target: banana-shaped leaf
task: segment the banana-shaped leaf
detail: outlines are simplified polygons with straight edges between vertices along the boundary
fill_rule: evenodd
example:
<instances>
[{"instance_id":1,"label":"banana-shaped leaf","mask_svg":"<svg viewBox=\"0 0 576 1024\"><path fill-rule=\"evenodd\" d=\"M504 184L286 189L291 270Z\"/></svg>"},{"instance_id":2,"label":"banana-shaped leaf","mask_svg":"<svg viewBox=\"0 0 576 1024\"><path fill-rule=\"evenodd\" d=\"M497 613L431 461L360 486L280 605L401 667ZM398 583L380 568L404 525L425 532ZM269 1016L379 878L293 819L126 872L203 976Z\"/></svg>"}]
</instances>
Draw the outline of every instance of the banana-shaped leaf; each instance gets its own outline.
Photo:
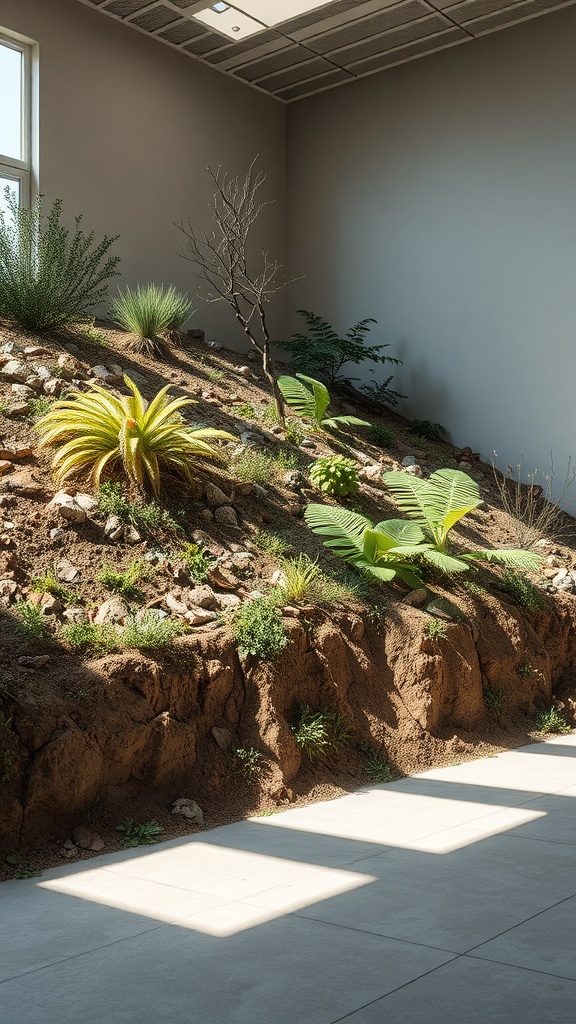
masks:
<instances>
[{"instance_id":1,"label":"banana-shaped leaf","mask_svg":"<svg viewBox=\"0 0 576 1024\"><path fill-rule=\"evenodd\" d=\"M377 523L374 529L391 541L390 546L411 545L417 545L424 541L424 534L419 525L415 523L408 522L404 520L387 520Z\"/></svg>"},{"instance_id":2,"label":"banana-shaped leaf","mask_svg":"<svg viewBox=\"0 0 576 1024\"><path fill-rule=\"evenodd\" d=\"M480 504L479 485L463 471L449 469L441 469L432 474L428 480L397 472L383 474L383 481L395 498L401 508L407 515L425 525L431 530L438 544L443 545L450 529L464 516Z\"/></svg>"},{"instance_id":3,"label":"banana-shaped leaf","mask_svg":"<svg viewBox=\"0 0 576 1024\"><path fill-rule=\"evenodd\" d=\"M460 557L472 561L478 560L490 562L496 562L511 566L524 568L535 571L539 567L541 560L540 556L533 552L521 549L508 549L505 548L497 550L480 550L466 553Z\"/></svg>"},{"instance_id":4,"label":"banana-shaped leaf","mask_svg":"<svg viewBox=\"0 0 576 1024\"><path fill-rule=\"evenodd\" d=\"M325 385L315 379L302 374L297 374L296 377L283 376L278 379L278 386L285 401L296 414L312 419L316 425L320 425L326 410L330 402L330 395Z\"/></svg>"},{"instance_id":5,"label":"banana-shaped leaf","mask_svg":"<svg viewBox=\"0 0 576 1024\"><path fill-rule=\"evenodd\" d=\"M339 429L343 426L354 426L369 427L370 423L353 416L343 415L322 420L321 425L322 429Z\"/></svg>"},{"instance_id":6,"label":"banana-shaped leaf","mask_svg":"<svg viewBox=\"0 0 576 1024\"><path fill-rule=\"evenodd\" d=\"M435 547L424 551L424 557L429 563L442 572L448 574L465 571L469 570L469 564L464 560L465 556L455 556L439 550Z\"/></svg>"},{"instance_id":7,"label":"banana-shaped leaf","mask_svg":"<svg viewBox=\"0 0 576 1024\"><path fill-rule=\"evenodd\" d=\"M336 553L345 560L354 562L358 559L363 557L363 536L366 529L372 528L373 523L365 517L342 508L315 504L309 504L305 510L304 516L307 523L314 533L320 536L330 538L322 542L328 547L335 549Z\"/></svg>"}]
</instances>

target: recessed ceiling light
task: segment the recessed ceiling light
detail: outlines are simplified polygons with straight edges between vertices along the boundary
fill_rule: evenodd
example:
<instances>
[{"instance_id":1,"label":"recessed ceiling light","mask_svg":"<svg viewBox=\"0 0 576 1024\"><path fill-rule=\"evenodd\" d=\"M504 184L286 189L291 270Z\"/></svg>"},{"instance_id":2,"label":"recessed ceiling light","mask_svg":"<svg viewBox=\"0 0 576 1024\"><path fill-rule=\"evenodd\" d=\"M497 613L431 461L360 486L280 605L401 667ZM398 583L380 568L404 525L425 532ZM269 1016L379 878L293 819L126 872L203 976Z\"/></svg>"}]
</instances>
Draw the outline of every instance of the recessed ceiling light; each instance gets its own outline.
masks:
<instances>
[{"instance_id":1,"label":"recessed ceiling light","mask_svg":"<svg viewBox=\"0 0 576 1024\"><path fill-rule=\"evenodd\" d=\"M231 0L232 5L238 10L258 20L268 27L273 26L308 13L334 2L334 0Z\"/></svg>"},{"instance_id":2,"label":"recessed ceiling light","mask_svg":"<svg viewBox=\"0 0 576 1024\"><path fill-rule=\"evenodd\" d=\"M212 9L218 13L222 13L229 9L229 5L223 2L220 2L213 4Z\"/></svg>"},{"instance_id":3,"label":"recessed ceiling light","mask_svg":"<svg viewBox=\"0 0 576 1024\"><path fill-rule=\"evenodd\" d=\"M217 2L207 9L194 13L194 19L228 38L241 39L254 35L266 29L333 3L335 0L232 0L232 3Z\"/></svg>"}]
</instances>

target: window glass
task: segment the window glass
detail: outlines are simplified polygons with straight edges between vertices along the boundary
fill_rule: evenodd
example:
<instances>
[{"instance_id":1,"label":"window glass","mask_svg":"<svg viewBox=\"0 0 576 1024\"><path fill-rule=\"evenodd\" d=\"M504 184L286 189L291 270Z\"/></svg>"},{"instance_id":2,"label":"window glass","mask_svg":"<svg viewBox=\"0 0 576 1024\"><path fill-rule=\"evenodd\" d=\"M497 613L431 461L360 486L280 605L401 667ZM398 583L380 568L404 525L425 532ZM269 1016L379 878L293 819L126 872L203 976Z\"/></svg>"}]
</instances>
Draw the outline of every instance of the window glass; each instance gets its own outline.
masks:
<instances>
[{"instance_id":1,"label":"window glass","mask_svg":"<svg viewBox=\"0 0 576 1024\"><path fill-rule=\"evenodd\" d=\"M15 197L19 203L20 197L20 182L16 179L8 178L0 175L0 213L5 215L5 219L12 219L9 209L6 193L6 188L8 188L10 196Z\"/></svg>"},{"instance_id":2,"label":"window glass","mask_svg":"<svg viewBox=\"0 0 576 1024\"><path fill-rule=\"evenodd\" d=\"M0 42L0 152L2 156L19 160L24 158L22 152L22 64L23 54L19 51Z\"/></svg>"}]
</instances>

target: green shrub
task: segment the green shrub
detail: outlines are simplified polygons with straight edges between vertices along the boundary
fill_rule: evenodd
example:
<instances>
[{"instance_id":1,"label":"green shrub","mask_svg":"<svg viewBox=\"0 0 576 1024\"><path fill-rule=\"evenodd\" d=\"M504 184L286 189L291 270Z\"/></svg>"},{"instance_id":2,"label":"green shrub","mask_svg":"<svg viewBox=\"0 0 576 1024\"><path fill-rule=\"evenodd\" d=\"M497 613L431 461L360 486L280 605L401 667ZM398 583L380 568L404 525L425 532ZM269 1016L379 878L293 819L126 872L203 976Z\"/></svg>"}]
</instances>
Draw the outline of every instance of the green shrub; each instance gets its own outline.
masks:
<instances>
[{"instance_id":1,"label":"green shrub","mask_svg":"<svg viewBox=\"0 0 576 1024\"><path fill-rule=\"evenodd\" d=\"M359 746L360 751L364 754L366 759L364 768L366 776L373 783L387 783L392 781L392 772L389 764L380 752L367 742L362 742Z\"/></svg>"},{"instance_id":2,"label":"green shrub","mask_svg":"<svg viewBox=\"0 0 576 1024\"><path fill-rule=\"evenodd\" d=\"M254 405L248 401L233 405L233 410L234 414L243 419L250 419L252 420L257 419L257 414Z\"/></svg>"},{"instance_id":3,"label":"green shrub","mask_svg":"<svg viewBox=\"0 0 576 1024\"><path fill-rule=\"evenodd\" d=\"M361 320L347 331L345 335L339 336L329 323L313 312L299 309L298 314L303 317L307 333L295 333L289 340L276 342L281 349L290 353L296 369L313 377L319 377L326 381L330 387L340 384L346 384L359 378L353 378L342 369L348 364L358 365L367 360L375 363L399 365L400 361L382 353L389 345L366 345L366 337L376 320L369 318Z\"/></svg>"},{"instance_id":4,"label":"green shrub","mask_svg":"<svg viewBox=\"0 0 576 1024\"><path fill-rule=\"evenodd\" d=\"M485 706L489 714L497 718L503 717L506 706L506 698L504 692L497 688L491 688L484 691L483 696Z\"/></svg>"},{"instance_id":5,"label":"green shrub","mask_svg":"<svg viewBox=\"0 0 576 1024\"><path fill-rule=\"evenodd\" d=\"M254 748L236 748L233 753L238 761L237 773L243 776L247 781L253 781L261 775L264 767L262 754Z\"/></svg>"},{"instance_id":6,"label":"green shrub","mask_svg":"<svg viewBox=\"0 0 576 1024\"><path fill-rule=\"evenodd\" d=\"M441 424L432 422L428 420L413 419L407 428L409 433L414 436L423 439L434 441L441 440L442 436L446 434L446 430Z\"/></svg>"},{"instance_id":7,"label":"green shrub","mask_svg":"<svg viewBox=\"0 0 576 1024\"><path fill-rule=\"evenodd\" d=\"M277 657L286 646L288 642L280 611L275 601L269 597L259 597L243 604L234 615L233 622L234 634L238 642L240 652L242 656L251 655L271 660Z\"/></svg>"},{"instance_id":8,"label":"green shrub","mask_svg":"<svg viewBox=\"0 0 576 1024\"><path fill-rule=\"evenodd\" d=\"M273 471L274 461L272 456L263 450L249 445L238 455L233 458L231 466L232 473L237 479L263 485L269 483Z\"/></svg>"},{"instance_id":9,"label":"green shrub","mask_svg":"<svg viewBox=\"0 0 576 1024\"><path fill-rule=\"evenodd\" d=\"M296 603L321 604L330 604L340 601L344 601L350 597L350 590L336 579L326 574L320 567L317 561L312 559L304 553L300 553L296 558L282 560L282 569L285 581L279 586L287 601Z\"/></svg>"},{"instance_id":10,"label":"green shrub","mask_svg":"<svg viewBox=\"0 0 576 1024\"><path fill-rule=\"evenodd\" d=\"M425 629L425 634L427 638L436 641L447 639L447 626L445 622L439 619L432 619L427 622Z\"/></svg>"},{"instance_id":11,"label":"green shrub","mask_svg":"<svg viewBox=\"0 0 576 1024\"><path fill-rule=\"evenodd\" d=\"M259 530L254 537L254 542L260 550L274 557L280 557L286 554L290 550L291 546L290 542L286 534L280 531L275 531Z\"/></svg>"},{"instance_id":12,"label":"green shrub","mask_svg":"<svg viewBox=\"0 0 576 1024\"><path fill-rule=\"evenodd\" d=\"M571 732L571 727L562 709L555 704L551 704L550 706L536 712L534 719L536 728L539 732L548 733L565 734Z\"/></svg>"},{"instance_id":13,"label":"green shrub","mask_svg":"<svg viewBox=\"0 0 576 1024\"><path fill-rule=\"evenodd\" d=\"M154 615L153 611L148 611L139 623L134 617L127 618L121 637L123 646L129 649L136 649L141 650L161 648L168 645L178 636L187 631L184 623L168 617L159 619Z\"/></svg>"},{"instance_id":14,"label":"green shrub","mask_svg":"<svg viewBox=\"0 0 576 1024\"><path fill-rule=\"evenodd\" d=\"M294 452L283 450L281 450L273 457L277 468L281 472L285 472L297 470L299 465L298 455Z\"/></svg>"},{"instance_id":15,"label":"green shrub","mask_svg":"<svg viewBox=\"0 0 576 1024\"><path fill-rule=\"evenodd\" d=\"M27 415L34 423L48 413L54 400L48 397L40 397L29 399L28 404Z\"/></svg>"},{"instance_id":16,"label":"green shrub","mask_svg":"<svg viewBox=\"0 0 576 1024\"><path fill-rule=\"evenodd\" d=\"M393 430L383 424L377 423L372 423L367 432L367 439L374 445L383 448L388 448L394 444L395 438Z\"/></svg>"},{"instance_id":17,"label":"green shrub","mask_svg":"<svg viewBox=\"0 0 576 1024\"><path fill-rule=\"evenodd\" d=\"M523 609L530 612L535 612L546 609L548 602L546 594L521 573L508 570L501 575L500 588L512 598Z\"/></svg>"},{"instance_id":18,"label":"green shrub","mask_svg":"<svg viewBox=\"0 0 576 1024\"><path fill-rule=\"evenodd\" d=\"M340 455L335 455L317 458L310 468L310 478L313 485L317 488L326 493L341 497L356 493L359 487L358 471L353 461Z\"/></svg>"},{"instance_id":19,"label":"green shrub","mask_svg":"<svg viewBox=\"0 0 576 1024\"><path fill-rule=\"evenodd\" d=\"M115 570L112 566L105 564L96 576L96 580L115 593L119 594L129 600L141 599L142 593L137 584L149 575L148 567L139 559L131 562L128 568L124 571Z\"/></svg>"},{"instance_id":20,"label":"green shrub","mask_svg":"<svg viewBox=\"0 0 576 1024\"><path fill-rule=\"evenodd\" d=\"M182 553L182 557L191 578L195 583L207 583L209 579L208 573L211 563L211 557L196 544L191 543L187 545Z\"/></svg>"},{"instance_id":21,"label":"green shrub","mask_svg":"<svg viewBox=\"0 0 576 1024\"><path fill-rule=\"evenodd\" d=\"M72 647L91 657L100 657L117 649L119 645L119 635L117 629L109 623L99 624L86 621L66 625L62 630L62 637Z\"/></svg>"},{"instance_id":22,"label":"green shrub","mask_svg":"<svg viewBox=\"0 0 576 1024\"><path fill-rule=\"evenodd\" d=\"M16 605L16 610L20 616L20 620L17 625L19 633L25 638L31 640L50 640L52 635L49 624L40 607L28 601L19 601Z\"/></svg>"},{"instance_id":23,"label":"green shrub","mask_svg":"<svg viewBox=\"0 0 576 1024\"><path fill-rule=\"evenodd\" d=\"M156 837L164 832L163 828L154 818L144 823L136 823L133 818L128 818L116 826L116 830L124 834L123 847L130 848L152 844L156 841Z\"/></svg>"},{"instance_id":24,"label":"green shrub","mask_svg":"<svg viewBox=\"0 0 576 1024\"><path fill-rule=\"evenodd\" d=\"M57 580L53 572L50 571L43 576L33 578L31 584L34 591L38 593L49 593L60 600L71 603L77 603L80 599L79 595Z\"/></svg>"},{"instance_id":25,"label":"green shrub","mask_svg":"<svg viewBox=\"0 0 576 1024\"><path fill-rule=\"evenodd\" d=\"M111 318L134 337L129 341L129 347L134 351L148 355L161 357L167 354L165 336L173 331L178 331L193 312L191 303L187 296L179 292L172 286L166 288L152 283L132 290L128 287L114 299L110 312Z\"/></svg>"},{"instance_id":26,"label":"green shrub","mask_svg":"<svg viewBox=\"0 0 576 1024\"><path fill-rule=\"evenodd\" d=\"M122 522L132 526L144 535L151 536L160 531L172 531L180 528L177 522L173 519L165 508L156 500L146 501L140 498L133 500L129 500L122 483L109 481L100 485L98 492L98 513L103 519L114 515Z\"/></svg>"},{"instance_id":27,"label":"green shrub","mask_svg":"<svg viewBox=\"0 0 576 1024\"><path fill-rule=\"evenodd\" d=\"M339 749L351 739L351 733L341 715L324 708L314 711L307 705L303 705L299 708L297 723L291 727L296 743L304 755L311 760L320 759Z\"/></svg>"},{"instance_id":28,"label":"green shrub","mask_svg":"<svg viewBox=\"0 0 576 1024\"><path fill-rule=\"evenodd\" d=\"M297 420L293 418L287 418L285 422L285 438L286 442L296 447L300 445L306 436L306 431L301 423Z\"/></svg>"},{"instance_id":29,"label":"green shrub","mask_svg":"<svg viewBox=\"0 0 576 1024\"><path fill-rule=\"evenodd\" d=\"M15 321L27 330L40 332L52 330L85 319L88 311L99 305L106 296L106 281L116 275L119 258L107 255L116 238L105 236L99 244L94 245L94 233L85 234L81 227L81 217L75 218L75 227L72 233L60 223L62 200L56 200L46 216L43 212L43 197L39 195L31 207L20 207L8 188L5 192L9 215L0 213L0 317Z\"/></svg>"}]
</instances>

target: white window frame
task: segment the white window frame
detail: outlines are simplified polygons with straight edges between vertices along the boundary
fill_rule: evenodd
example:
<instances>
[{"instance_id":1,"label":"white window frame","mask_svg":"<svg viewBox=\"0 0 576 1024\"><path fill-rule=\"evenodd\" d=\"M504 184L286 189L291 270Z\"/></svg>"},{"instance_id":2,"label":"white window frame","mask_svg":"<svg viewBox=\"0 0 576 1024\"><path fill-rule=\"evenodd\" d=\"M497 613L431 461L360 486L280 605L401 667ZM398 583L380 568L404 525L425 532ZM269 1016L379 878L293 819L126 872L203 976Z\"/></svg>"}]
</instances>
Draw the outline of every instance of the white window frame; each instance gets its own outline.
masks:
<instances>
[{"instance_id":1,"label":"white window frame","mask_svg":"<svg viewBox=\"0 0 576 1024\"><path fill-rule=\"evenodd\" d=\"M0 44L22 53L21 108L21 160L0 153L0 176L19 183L19 201L21 206L29 206L36 192L34 169L37 148L35 134L36 120L33 100L36 57L36 45L32 42L0 28Z\"/></svg>"}]
</instances>

